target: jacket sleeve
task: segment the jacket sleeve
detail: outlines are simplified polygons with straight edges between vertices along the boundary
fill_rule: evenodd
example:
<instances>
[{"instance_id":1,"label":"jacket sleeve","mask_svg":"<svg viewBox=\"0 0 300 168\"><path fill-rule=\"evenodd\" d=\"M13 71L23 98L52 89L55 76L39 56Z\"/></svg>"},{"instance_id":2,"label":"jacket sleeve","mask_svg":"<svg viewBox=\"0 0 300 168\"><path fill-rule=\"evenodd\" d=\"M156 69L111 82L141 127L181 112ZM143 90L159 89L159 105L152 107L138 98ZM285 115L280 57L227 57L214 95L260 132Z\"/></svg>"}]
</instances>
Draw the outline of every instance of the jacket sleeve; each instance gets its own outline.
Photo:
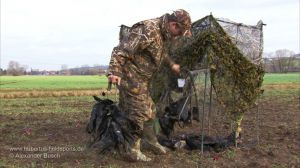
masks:
<instances>
[{"instance_id":1,"label":"jacket sleeve","mask_svg":"<svg viewBox=\"0 0 300 168\"><path fill-rule=\"evenodd\" d=\"M176 64L180 64L181 60L186 59L184 58L179 58L185 56L185 57L187 56L183 55L185 53L181 53L177 54L179 53L177 52L184 51L183 49L189 46L192 41L192 38L190 37L180 36L182 37L176 37L178 38L174 41L172 41L166 45L169 47L167 47L168 51L164 53L168 53L164 56L164 63L168 65L172 68L173 65ZM179 48L180 50L177 49Z\"/></svg>"},{"instance_id":2,"label":"jacket sleeve","mask_svg":"<svg viewBox=\"0 0 300 168\"><path fill-rule=\"evenodd\" d=\"M171 54L173 54L171 51L171 47L172 43L168 42L170 43L164 44L166 45L164 49L163 56L163 62L164 64L169 66L171 69L172 67L175 63L171 57Z\"/></svg>"},{"instance_id":3,"label":"jacket sleeve","mask_svg":"<svg viewBox=\"0 0 300 168\"><path fill-rule=\"evenodd\" d=\"M175 63L169 55L170 54L166 54L163 61L164 61L165 65L166 63L171 69L172 67Z\"/></svg>"},{"instance_id":4,"label":"jacket sleeve","mask_svg":"<svg viewBox=\"0 0 300 168\"><path fill-rule=\"evenodd\" d=\"M121 56L120 52L119 47L114 47L112 52L111 57L109 64L108 73L107 75L111 75L111 74L121 77L122 73L122 65L124 64L125 60L125 58Z\"/></svg>"},{"instance_id":5,"label":"jacket sleeve","mask_svg":"<svg viewBox=\"0 0 300 168\"><path fill-rule=\"evenodd\" d=\"M112 53L110 62L109 66L109 70L108 73L111 74L122 77L122 69L128 59L129 60L134 59L134 55L140 51L144 50L146 48L150 45L153 40L153 39L149 37L148 33L145 32L143 24L136 24L131 28L130 33L129 35L120 42L119 46L114 48Z\"/></svg>"}]
</instances>

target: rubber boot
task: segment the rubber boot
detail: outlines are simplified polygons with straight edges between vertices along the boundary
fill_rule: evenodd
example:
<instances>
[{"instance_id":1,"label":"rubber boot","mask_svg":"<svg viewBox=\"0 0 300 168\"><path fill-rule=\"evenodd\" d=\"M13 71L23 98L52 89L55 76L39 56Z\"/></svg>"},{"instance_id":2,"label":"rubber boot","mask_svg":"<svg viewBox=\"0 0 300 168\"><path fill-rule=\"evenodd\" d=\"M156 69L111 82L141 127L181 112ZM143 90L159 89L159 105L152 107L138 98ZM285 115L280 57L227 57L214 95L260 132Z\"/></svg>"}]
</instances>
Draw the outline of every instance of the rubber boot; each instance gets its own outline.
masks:
<instances>
[{"instance_id":1,"label":"rubber boot","mask_svg":"<svg viewBox=\"0 0 300 168\"><path fill-rule=\"evenodd\" d=\"M155 120L150 120L144 123L143 137L142 142L142 148L148 150L149 150L156 154L166 154L167 152L166 148L159 144L159 143L155 134Z\"/></svg>"},{"instance_id":2,"label":"rubber boot","mask_svg":"<svg viewBox=\"0 0 300 168\"><path fill-rule=\"evenodd\" d=\"M138 139L134 144L130 151L129 156L129 160L132 161L143 161L148 162L146 161L151 161L151 158L149 158L140 151L140 147L141 139Z\"/></svg>"}]
</instances>

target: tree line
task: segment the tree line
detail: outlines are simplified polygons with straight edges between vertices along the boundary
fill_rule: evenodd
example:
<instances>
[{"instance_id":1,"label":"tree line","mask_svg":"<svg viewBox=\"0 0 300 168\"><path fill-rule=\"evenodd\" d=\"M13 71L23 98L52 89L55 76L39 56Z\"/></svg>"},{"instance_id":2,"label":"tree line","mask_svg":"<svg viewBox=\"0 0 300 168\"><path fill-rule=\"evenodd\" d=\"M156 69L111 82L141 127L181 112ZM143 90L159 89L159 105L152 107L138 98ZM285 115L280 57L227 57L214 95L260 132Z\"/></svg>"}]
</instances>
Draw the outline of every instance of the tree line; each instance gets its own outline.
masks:
<instances>
[{"instance_id":1,"label":"tree line","mask_svg":"<svg viewBox=\"0 0 300 168\"><path fill-rule=\"evenodd\" d=\"M8 75L12 76L27 75L101 75L105 74L108 67L107 65L95 65L91 67L87 65L83 65L80 67L70 68L65 64L61 65L61 70L53 71L47 71L45 70L41 71L36 69L31 69L28 71L28 65L22 65L16 61L10 61L7 69L0 68L0 75ZM266 72L273 73L300 72L300 53L296 54L292 51L285 49L281 49L271 53L265 53L263 58L263 62L264 66Z\"/></svg>"},{"instance_id":2,"label":"tree line","mask_svg":"<svg viewBox=\"0 0 300 168\"><path fill-rule=\"evenodd\" d=\"M286 49L277 50L277 51L273 53L266 53L264 56L264 61L263 59L264 67L266 72L277 73L297 72L300 72L300 53L296 54L292 51Z\"/></svg>"},{"instance_id":3,"label":"tree line","mask_svg":"<svg viewBox=\"0 0 300 168\"><path fill-rule=\"evenodd\" d=\"M28 65L21 65L19 62L15 61L10 61L7 69L4 69L0 68L0 75L16 76L27 75L101 75L106 74L106 71L108 67L107 65L95 65L91 67L87 65L83 65L80 67L73 68L69 68L66 64L61 65L61 70L54 70L56 71L33 69L28 69Z\"/></svg>"}]
</instances>

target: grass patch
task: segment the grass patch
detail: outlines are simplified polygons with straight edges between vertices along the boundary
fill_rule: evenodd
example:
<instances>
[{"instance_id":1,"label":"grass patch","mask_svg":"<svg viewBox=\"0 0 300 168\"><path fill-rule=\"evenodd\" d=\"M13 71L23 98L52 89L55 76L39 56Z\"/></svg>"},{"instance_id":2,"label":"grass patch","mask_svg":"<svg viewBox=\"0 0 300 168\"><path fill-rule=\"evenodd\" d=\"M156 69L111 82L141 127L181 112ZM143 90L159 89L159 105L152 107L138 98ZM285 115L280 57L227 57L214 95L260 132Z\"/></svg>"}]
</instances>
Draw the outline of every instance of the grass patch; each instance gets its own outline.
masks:
<instances>
[{"instance_id":1,"label":"grass patch","mask_svg":"<svg viewBox=\"0 0 300 168\"><path fill-rule=\"evenodd\" d=\"M68 115L68 114L72 115L75 113L90 112L91 109L95 102L94 98L91 96L75 96L71 97L50 97L32 98L28 98L6 99L1 99L0 104L0 110L1 108L0 114L6 115L10 115L12 116L22 114L30 114L39 113L46 114L44 113L64 114ZM108 98L113 100L116 98L112 97L108 97ZM107 98L105 97L99 97L102 98Z\"/></svg>"},{"instance_id":2,"label":"grass patch","mask_svg":"<svg viewBox=\"0 0 300 168\"><path fill-rule=\"evenodd\" d=\"M266 97L272 97L276 96L285 97L293 97L293 98L298 96L299 98L300 92L300 73L286 73L282 74L276 73L268 73L264 75L264 80L262 89L264 89L264 93L263 96Z\"/></svg>"},{"instance_id":3,"label":"grass patch","mask_svg":"<svg viewBox=\"0 0 300 168\"><path fill-rule=\"evenodd\" d=\"M296 83L300 84L300 73L266 73L264 77L264 80L263 85L276 84L296 84Z\"/></svg>"},{"instance_id":4,"label":"grass patch","mask_svg":"<svg viewBox=\"0 0 300 168\"><path fill-rule=\"evenodd\" d=\"M283 97L299 97L300 95L300 86L299 88L291 89L276 89L264 88L264 91L263 96L266 97L278 96Z\"/></svg>"},{"instance_id":5,"label":"grass patch","mask_svg":"<svg viewBox=\"0 0 300 168\"><path fill-rule=\"evenodd\" d=\"M7 99L2 99L0 103L0 106L1 110L0 114L17 115L17 114L26 113L26 114L31 113L74 113L86 111L90 111L91 107L94 103L94 99L90 96L83 96L79 97L56 97L34 98L29 98Z\"/></svg>"},{"instance_id":6,"label":"grass patch","mask_svg":"<svg viewBox=\"0 0 300 168\"><path fill-rule=\"evenodd\" d=\"M99 76L93 75L95 76L0 76L0 86L1 92L5 91L24 90L66 90L87 89L98 89L107 87L107 77L103 75ZM278 84L300 84L300 73L286 73L282 74L274 73L267 73L264 77L263 85Z\"/></svg>"},{"instance_id":7,"label":"grass patch","mask_svg":"<svg viewBox=\"0 0 300 168\"><path fill-rule=\"evenodd\" d=\"M53 97L80 96L85 96L102 95L103 92L109 94L114 94L115 92L115 90L114 89L108 92L106 89L86 89L78 90L80 89L76 90L26 90L12 91L0 92L0 98L24 98L28 97L32 98L47 97Z\"/></svg>"},{"instance_id":8,"label":"grass patch","mask_svg":"<svg viewBox=\"0 0 300 168\"><path fill-rule=\"evenodd\" d=\"M103 88L107 87L107 79L104 75L100 76L93 76L0 76L0 89L3 90L7 90L5 89L12 90L43 90L64 89L88 89Z\"/></svg>"}]
</instances>

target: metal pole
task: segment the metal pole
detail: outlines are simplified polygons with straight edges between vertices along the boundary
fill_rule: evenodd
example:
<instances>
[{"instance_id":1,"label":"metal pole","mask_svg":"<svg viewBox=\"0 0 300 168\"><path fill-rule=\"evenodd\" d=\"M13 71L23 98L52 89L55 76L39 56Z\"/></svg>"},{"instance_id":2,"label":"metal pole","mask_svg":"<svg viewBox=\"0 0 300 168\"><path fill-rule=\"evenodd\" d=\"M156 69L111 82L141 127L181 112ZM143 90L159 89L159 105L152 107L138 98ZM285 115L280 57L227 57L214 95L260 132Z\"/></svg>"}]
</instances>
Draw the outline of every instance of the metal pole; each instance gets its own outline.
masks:
<instances>
[{"instance_id":1,"label":"metal pole","mask_svg":"<svg viewBox=\"0 0 300 168\"><path fill-rule=\"evenodd\" d=\"M206 95L207 76L207 70L206 68L205 75L205 80L204 89L203 108L202 115L202 119L201 123L202 121L201 136L201 152L203 155L203 150L204 134L204 119L205 111L204 113L205 109Z\"/></svg>"},{"instance_id":2,"label":"metal pole","mask_svg":"<svg viewBox=\"0 0 300 168\"><path fill-rule=\"evenodd\" d=\"M209 106L208 121L208 135L210 135L210 121L211 113L212 99L212 85L210 82L210 91L209 95L210 99L209 102Z\"/></svg>"},{"instance_id":3,"label":"metal pole","mask_svg":"<svg viewBox=\"0 0 300 168\"><path fill-rule=\"evenodd\" d=\"M260 124L259 119L259 101L257 105L256 120L256 124L257 138L257 143L259 144L260 143L259 134L259 128ZM259 98L258 101L260 98L259 96Z\"/></svg>"},{"instance_id":4,"label":"metal pole","mask_svg":"<svg viewBox=\"0 0 300 168\"><path fill-rule=\"evenodd\" d=\"M190 109L189 107L191 116L190 120L190 124L192 124L193 118L193 113L192 100L193 96L192 95L192 91L191 90L193 89L190 89L190 93L191 97L189 100Z\"/></svg>"},{"instance_id":5,"label":"metal pole","mask_svg":"<svg viewBox=\"0 0 300 168\"><path fill-rule=\"evenodd\" d=\"M179 114L178 118L180 121L180 118L183 112L188 101L190 97L190 94L186 99L182 108Z\"/></svg>"}]
</instances>

